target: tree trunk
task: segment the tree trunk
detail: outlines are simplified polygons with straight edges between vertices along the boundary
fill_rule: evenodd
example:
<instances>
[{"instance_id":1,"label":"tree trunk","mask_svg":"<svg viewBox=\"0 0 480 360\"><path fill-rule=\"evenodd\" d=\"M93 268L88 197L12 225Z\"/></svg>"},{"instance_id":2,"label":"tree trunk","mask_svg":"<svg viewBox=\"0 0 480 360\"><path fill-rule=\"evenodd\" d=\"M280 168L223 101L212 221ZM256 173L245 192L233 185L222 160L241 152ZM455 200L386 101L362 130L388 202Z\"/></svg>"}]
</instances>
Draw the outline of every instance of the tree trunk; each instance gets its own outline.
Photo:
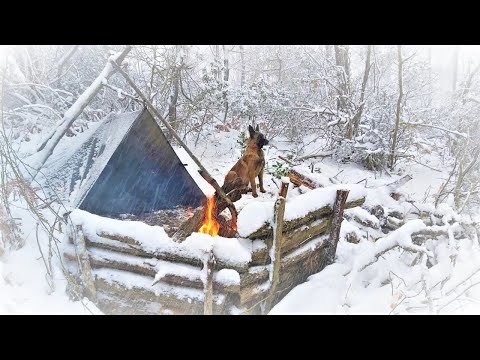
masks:
<instances>
[{"instance_id":1,"label":"tree trunk","mask_svg":"<svg viewBox=\"0 0 480 360\"><path fill-rule=\"evenodd\" d=\"M215 60L214 60L216 67L216 77L219 82L221 81L221 75L220 56L220 45L215 45Z\"/></svg>"},{"instance_id":2,"label":"tree trunk","mask_svg":"<svg viewBox=\"0 0 480 360\"><path fill-rule=\"evenodd\" d=\"M431 107L434 98L433 83L433 76L432 57L432 45L428 46L428 51L427 55L428 59L428 72L429 92L429 102L428 107Z\"/></svg>"},{"instance_id":3,"label":"tree trunk","mask_svg":"<svg viewBox=\"0 0 480 360\"><path fill-rule=\"evenodd\" d=\"M452 92L454 93L456 90L458 74L458 67L459 53L459 49L458 45L455 45L454 47L453 62L453 68L452 87Z\"/></svg>"},{"instance_id":4,"label":"tree trunk","mask_svg":"<svg viewBox=\"0 0 480 360\"><path fill-rule=\"evenodd\" d=\"M57 67L58 68L57 73L57 78L55 82L55 86L58 88L62 87L61 86L61 78L63 75L63 69L67 62L69 61L76 51L78 49L79 45L75 45L71 47L71 48L60 60Z\"/></svg>"},{"instance_id":5,"label":"tree trunk","mask_svg":"<svg viewBox=\"0 0 480 360\"><path fill-rule=\"evenodd\" d=\"M224 66L223 72L224 76L223 80L226 84L229 80L229 64L228 53L225 47L225 45L222 45L223 54Z\"/></svg>"},{"instance_id":6,"label":"tree trunk","mask_svg":"<svg viewBox=\"0 0 480 360\"><path fill-rule=\"evenodd\" d=\"M349 114L348 107L348 101L350 85L350 63L349 59L348 46L343 45L334 45L335 53L335 61L337 68L337 93L338 97L337 102L337 110L342 112L345 114ZM352 131L352 123L353 119L348 119L347 129L345 134L346 138L351 137Z\"/></svg>"},{"instance_id":7,"label":"tree trunk","mask_svg":"<svg viewBox=\"0 0 480 360\"><path fill-rule=\"evenodd\" d=\"M354 137L358 136L358 130L364 108L365 95L366 87L368 82L369 74L371 66L371 55L372 45L367 45L367 53L366 57L364 74L363 78L361 91L360 98L360 106L351 123L352 125L348 127L349 132L347 134L347 139L351 139Z\"/></svg>"},{"instance_id":8,"label":"tree trunk","mask_svg":"<svg viewBox=\"0 0 480 360\"><path fill-rule=\"evenodd\" d=\"M281 45L279 45L278 48L276 55L279 63L278 68L278 83L281 83L282 81L282 66L281 49Z\"/></svg>"},{"instance_id":9,"label":"tree trunk","mask_svg":"<svg viewBox=\"0 0 480 360\"><path fill-rule=\"evenodd\" d=\"M403 62L401 50L402 50L402 46L398 44L397 48L398 60L398 74L399 94L397 102L396 111L396 118L392 141L391 146L391 150L390 154L389 165L390 169L393 169L396 161L396 155L398 136L399 127L401 114L403 94Z\"/></svg>"},{"instance_id":10,"label":"tree trunk","mask_svg":"<svg viewBox=\"0 0 480 360\"><path fill-rule=\"evenodd\" d=\"M325 45L325 54L327 59L329 60L333 60L333 50L332 45Z\"/></svg>"},{"instance_id":11,"label":"tree trunk","mask_svg":"<svg viewBox=\"0 0 480 360\"><path fill-rule=\"evenodd\" d=\"M169 99L168 121L175 130L178 131L178 127L179 125L177 121L176 114L176 109L178 98L179 89L179 85L180 67L176 67L173 72L172 87ZM168 139L171 140L171 135Z\"/></svg>"},{"instance_id":12,"label":"tree trunk","mask_svg":"<svg viewBox=\"0 0 480 360\"><path fill-rule=\"evenodd\" d=\"M148 90L148 98L151 100L149 101L153 101L153 96L151 96L155 94L154 90L153 92L155 74L156 68L157 52L157 48L154 44L152 47L153 51L153 54L152 59L153 63L151 67L150 82Z\"/></svg>"},{"instance_id":13,"label":"tree trunk","mask_svg":"<svg viewBox=\"0 0 480 360\"><path fill-rule=\"evenodd\" d=\"M344 74L341 73L342 78L341 80L345 87L347 87L350 83L350 68L349 47L346 45L336 45L334 46L335 52L335 59L336 65L341 67L344 73Z\"/></svg>"},{"instance_id":14,"label":"tree trunk","mask_svg":"<svg viewBox=\"0 0 480 360\"><path fill-rule=\"evenodd\" d=\"M225 45L222 45L224 61L224 67L223 71L224 75L223 80L223 98L225 106L224 110L224 114L223 123L225 124L228 112L229 107L227 95L228 88L229 74L229 65L228 54L225 48Z\"/></svg>"},{"instance_id":15,"label":"tree trunk","mask_svg":"<svg viewBox=\"0 0 480 360\"><path fill-rule=\"evenodd\" d=\"M464 105L467 102L472 84L475 75L480 69L480 62L473 70L469 75L465 84L464 89L462 95L462 101Z\"/></svg>"},{"instance_id":16,"label":"tree trunk","mask_svg":"<svg viewBox=\"0 0 480 360\"><path fill-rule=\"evenodd\" d=\"M242 88L245 84L245 53L244 46L242 45L240 45L240 49L241 65L241 86Z\"/></svg>"}]
</instances>

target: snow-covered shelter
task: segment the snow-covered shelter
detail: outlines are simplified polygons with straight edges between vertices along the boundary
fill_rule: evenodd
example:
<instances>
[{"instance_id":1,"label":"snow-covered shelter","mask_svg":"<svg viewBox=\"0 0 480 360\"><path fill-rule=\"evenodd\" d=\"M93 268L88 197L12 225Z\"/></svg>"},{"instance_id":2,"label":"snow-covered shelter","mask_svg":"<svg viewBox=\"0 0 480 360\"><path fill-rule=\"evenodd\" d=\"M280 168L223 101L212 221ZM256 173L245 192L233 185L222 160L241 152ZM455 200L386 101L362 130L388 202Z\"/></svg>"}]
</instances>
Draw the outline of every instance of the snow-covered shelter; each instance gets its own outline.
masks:
<instances>
[{"instance_id":1,"label":"snow-covered shelter","mask_svg":"<svg viewBox=\"0 0 480 360\"><path fill-rule=\"evenodd\" d=\"M120 114L110 114L93 128L73 138L64 138L45 166L45 179L60 199L74 207L102 216L117 217L123 214L138 215L178 207L186 207L195 208L201 205L210 191L209 186L197 172L197 168L189 156L181 150L175 151L148 110L144 110Z\"/></svg>"}]
</instances>

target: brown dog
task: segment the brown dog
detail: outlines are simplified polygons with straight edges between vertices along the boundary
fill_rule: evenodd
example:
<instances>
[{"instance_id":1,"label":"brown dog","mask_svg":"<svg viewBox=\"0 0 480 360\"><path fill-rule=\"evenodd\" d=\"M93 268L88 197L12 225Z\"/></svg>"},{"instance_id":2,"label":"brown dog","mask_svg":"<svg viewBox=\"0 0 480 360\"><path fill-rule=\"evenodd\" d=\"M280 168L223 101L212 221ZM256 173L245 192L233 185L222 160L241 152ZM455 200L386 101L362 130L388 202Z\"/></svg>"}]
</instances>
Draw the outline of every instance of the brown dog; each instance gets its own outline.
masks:
<instances>
[{"instance_id":1,"label":"brown dog","mask_svg":"<svg viewBox=\"0 0 480 360\"><path fill-rule=\"evenodd\" d=\"M265 163L264 153L262 149L263 146L268 144L269 142L262 133L259 132L258 124L255 130L250 124L248 129L250 136L247 142L247 146L243 156L231 169L226 176L222 188L226 194L238 189L242 193L246 193L248 184L250 183L253 197L258 197L256 189L255 178L258 176L260 191L265 194L265 190L263 186L263 174ZM231 200L235 201L239 199L239 197Z\"/></svg>"}]
</instances>

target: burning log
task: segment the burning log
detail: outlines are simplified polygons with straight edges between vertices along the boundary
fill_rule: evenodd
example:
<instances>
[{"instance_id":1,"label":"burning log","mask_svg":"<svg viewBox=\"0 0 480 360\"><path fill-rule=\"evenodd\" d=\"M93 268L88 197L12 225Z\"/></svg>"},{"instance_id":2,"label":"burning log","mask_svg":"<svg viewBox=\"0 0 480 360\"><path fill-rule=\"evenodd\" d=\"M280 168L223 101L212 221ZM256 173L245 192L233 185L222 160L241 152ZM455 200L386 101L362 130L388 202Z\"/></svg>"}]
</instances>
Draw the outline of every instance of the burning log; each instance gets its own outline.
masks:
<instances>
[{"instance_id":1,"label":"burning log","mask_svg":"<svg viewBox=\"0 0 480 360\"><path fill-rule=\"evenodd\" d=\"M220 228L218 234L220 236L228 238L232 238L236 236L237 232L231 220L226 220L224 216L220 215L218 215L217 220L220 224Z\"/></svg>"},{"instance_id":2,"label":"burning log","mask_svg":"<svg viewBox=\"0 0 480 360\"><path fill-rule=\"evenodd\" d=\"M193 216L182 224L177 231L172 237L176 241L180 242L184 241L187 237L200 228L204 220L205 215L204 208L199 208L201 209L196 210Z\"/></svg>"},{"instance_id":3,"label":"burning log","mask_svg":"<svg viewBox=\"0 0 480 360\"><path fill-rule=\"evenodd\" d=\"M231 220L232 226L235 230L237 226L237 212L235 207L232 201L224 192L213 177L212 177L202 166L199 171L200 174L216 191L214 199L221 199L221 202L224 203L229 210L231 214ZM216 212L216 214L220 214L220 212Z\"/></svg>"},{"instance_id":4,"label":"burning log","mask_svg":"<svg viewBox=\"0 0 480 360\"><path fill-rule=\"evenodd\" d=\"M208 234L212 236L217 236L220 229L220 224L214 216L215 200L214 196L208 199L206 209L204 216L204 220L201 226L198 230L198 232Z\"/></svg>"},{"instance_id":5,"label":"burning log","mask_svg":"<svg viewBox=\"0 0 480 360\"><path fill-rule=\"evenodd\" d=\"M197 210L192 217L182 224L177 232L173 235L173 239L179 242L183 241L194 232L206 233L212 236L220 235L219 236L231 238L236 236L236 218L228 220L223 216L219 214L216 202L217 198L216 195L208 200L206 206Z\"/></svg>"}]
</instances>

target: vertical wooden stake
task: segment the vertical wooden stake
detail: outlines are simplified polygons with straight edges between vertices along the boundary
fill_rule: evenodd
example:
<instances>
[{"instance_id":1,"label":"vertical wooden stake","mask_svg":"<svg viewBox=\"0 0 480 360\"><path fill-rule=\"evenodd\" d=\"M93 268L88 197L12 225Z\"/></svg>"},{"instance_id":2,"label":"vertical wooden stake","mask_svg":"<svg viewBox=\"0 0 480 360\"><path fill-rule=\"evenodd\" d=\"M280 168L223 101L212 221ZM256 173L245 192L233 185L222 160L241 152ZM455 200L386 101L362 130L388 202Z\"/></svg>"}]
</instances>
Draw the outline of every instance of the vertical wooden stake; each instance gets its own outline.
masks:
<instances>
[{"instance_id":1,"label":"vertical wooden stake","mask_svg":"<svg viewBox=\"0 0 480 360\"><path fill-rule=\"evenodd\" d=\"M77 225L76 227L78 243L78 248L81 268L82 276L85 284L85 288L87 293L87 297L91 300L95 302L97 299L97 295L89 258L86 246L85 236L84 236L81 225Z\"/></svg>"},{"instance_id":2,"label":"vertical wooden stake","mask_svg":"<svg viewBox=\"0 0 480 360\"><path fill-rule=\"evenodd\" d=\"M270 279L271 283L266 310L268 312L274 304L274 293L279 282L281 265L281 252L283 232L284 217L286 198L288 190L289 182L288 178L282 178L282 182L279 195L276 201L274 209L274 219L273 240L273 244L270 250L270 254L272 261L272 270L270 274Z\"/></svg>"},{"instance_id":3,"label":"vertical wooden stake","mask_svg":"<svg viewBox=\"0 0 480 360\"><path fill-rule=\"evenodd\" d=\"M340 230L343 219L344 207L350 190L337 190L336 197L333 208L333 217L331 226L330 231L330 235L328 241L328 245L326 253L326 265L329 265L333 263L335 259L336 250L339 239Z\"/></svg>"},{"instance_id":4,"label":"vertical wooden stake","mask_svg":"<svg viewBox=\"0 0 480 360\"><path fill-rule=\"evenodd\" d=\"M212 250L207 254L208 258L207 262L205 266L206 276L206 280L204 284L204 315L213 315L213 277L214 267L216 260Z\"/></svg>"}]
</instances>

